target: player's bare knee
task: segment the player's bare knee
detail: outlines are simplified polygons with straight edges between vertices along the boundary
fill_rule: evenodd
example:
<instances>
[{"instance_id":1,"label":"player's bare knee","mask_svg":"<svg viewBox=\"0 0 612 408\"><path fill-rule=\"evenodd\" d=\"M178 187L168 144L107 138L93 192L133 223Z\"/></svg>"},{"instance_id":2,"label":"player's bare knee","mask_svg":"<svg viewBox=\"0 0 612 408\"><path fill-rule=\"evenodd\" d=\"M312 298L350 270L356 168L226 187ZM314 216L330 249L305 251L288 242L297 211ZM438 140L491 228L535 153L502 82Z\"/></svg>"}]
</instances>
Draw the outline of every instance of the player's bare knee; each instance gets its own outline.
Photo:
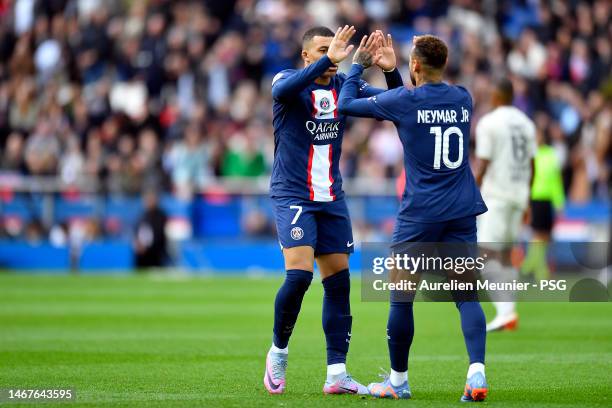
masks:
<instances>
[{"instance_id":1,"label":"player's bare knee","mask_svg":"<svg viewBox=\"0 0 612 408\"><path fill-rule=\"evenodd\" d=\"M285 263L285 269L288 270L292 269L296 269L313 272L314 268L314 251L311 247L305 246L298 247L290 248L285 248L283 252Z\"/></svg>"}]
</instances>

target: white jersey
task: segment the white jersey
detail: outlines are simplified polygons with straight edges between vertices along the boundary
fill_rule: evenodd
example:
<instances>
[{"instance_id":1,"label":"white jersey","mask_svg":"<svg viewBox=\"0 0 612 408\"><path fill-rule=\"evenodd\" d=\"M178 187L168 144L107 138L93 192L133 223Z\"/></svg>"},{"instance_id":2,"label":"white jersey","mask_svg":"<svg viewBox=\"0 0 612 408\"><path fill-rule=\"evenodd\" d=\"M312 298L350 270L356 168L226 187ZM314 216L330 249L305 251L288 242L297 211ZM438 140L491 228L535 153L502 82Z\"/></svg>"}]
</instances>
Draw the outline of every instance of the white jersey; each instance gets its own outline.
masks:
<instances>
[{"instance_id":1,"label":"white jersey","mask_svg":"<svg viewBox=\"0 0 612 408\"><path fill-rule=\"evenodd\" d=\"M535 125L523 112L513 106L501 106L481 118L476 128L476 157L490 161L481 186L481 192L484 200L497 200L515 205L522 209L526 207L529 197L531 170L531 161L535 155L537 147Z\"/></svg>"}]
</instances>

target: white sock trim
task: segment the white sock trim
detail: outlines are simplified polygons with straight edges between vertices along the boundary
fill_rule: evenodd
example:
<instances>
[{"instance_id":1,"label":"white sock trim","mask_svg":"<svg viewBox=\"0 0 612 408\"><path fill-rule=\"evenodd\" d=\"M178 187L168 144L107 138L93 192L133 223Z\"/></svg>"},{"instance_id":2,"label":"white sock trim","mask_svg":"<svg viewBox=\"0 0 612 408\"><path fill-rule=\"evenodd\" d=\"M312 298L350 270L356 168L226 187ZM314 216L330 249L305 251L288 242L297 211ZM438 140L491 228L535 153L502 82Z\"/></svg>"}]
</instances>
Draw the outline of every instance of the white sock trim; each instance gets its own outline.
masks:
<instances>
[{"instance_id":1,"label":"white sock trim","mask_svg":"<svg viewBox=\"0 0 612 408\"><path fill-rule=\"evenodd\" d=\"M277 347L273 344L272 343L270 350L271 352L284 354L288 354L288 346L282 349Z\"/></svg>"},{"instance_id":2,"label":"white sock trim","mask_svg":"<svg viewBox=\"0 0 612 408\"><path fill-rule=\"evenodd\" d=\"M327 366L327 375L328 377L333 376L337 376L346 373L346 364L344 363L335 363L337 364L332 364Z\"/></svg>"},{"instance_id":3,"label":"white sock trim","mask_svg":"<svg viewBox=\"0 0 612 408\"><path fill-rule=\"evenodd\" d=\"M482 373L484 377L485 373L485 368L484 364L480 363L471 363L468 370L467 377L468 379L474 374L478 372Z\"/></svg>"},{"instance_id":4,"label":"white sock trim","mask_svg":"<svg viewBox=\"0 0 612 408\"><path fill-rule=\"evenodd\" d=\"M392 369L391 370L390 375L389 377L392 385L395 387L402 385L403 383L407 381L408 377L408 373L407 371L403 372L398 372Z\"/></svg>"}]
</instances>

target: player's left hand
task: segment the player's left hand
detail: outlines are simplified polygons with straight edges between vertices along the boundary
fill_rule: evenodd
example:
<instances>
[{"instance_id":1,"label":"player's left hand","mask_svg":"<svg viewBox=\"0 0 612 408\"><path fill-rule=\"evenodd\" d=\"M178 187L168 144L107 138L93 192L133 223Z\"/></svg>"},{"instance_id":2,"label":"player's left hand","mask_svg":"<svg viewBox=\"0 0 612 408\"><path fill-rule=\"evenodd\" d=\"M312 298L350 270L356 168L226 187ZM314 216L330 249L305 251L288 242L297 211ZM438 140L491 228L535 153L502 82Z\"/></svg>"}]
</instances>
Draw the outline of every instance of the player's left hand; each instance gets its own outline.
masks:
<instances>
[{"instance_id":1,"label":"player's left hand","mask_svg":"<svg viewBox=\"0 0 612 408\"><path fill-rule=\"evenodd\" d=\"M393 71L396 67L396 58L393 46L392 38L391 34L384 35L384 33L380 30L375 30L381 40L381 45L376 54L374 58L376 65L380 67L384 71Z\"/></svg>"},{"instance_id":2,"label":"player's left hand","mask_svg":"<svg viewBox=\"0 0 612 408\"><path fill-rule=\"evenodd\" d=\"M364 68L368 68L374 64L377 51L380 47L381 41L379 34L375 32L367 36L367 35L363 37L359 46L353 58L353 63L359 64L363 66Z\"/></svg>"}]
</instances>

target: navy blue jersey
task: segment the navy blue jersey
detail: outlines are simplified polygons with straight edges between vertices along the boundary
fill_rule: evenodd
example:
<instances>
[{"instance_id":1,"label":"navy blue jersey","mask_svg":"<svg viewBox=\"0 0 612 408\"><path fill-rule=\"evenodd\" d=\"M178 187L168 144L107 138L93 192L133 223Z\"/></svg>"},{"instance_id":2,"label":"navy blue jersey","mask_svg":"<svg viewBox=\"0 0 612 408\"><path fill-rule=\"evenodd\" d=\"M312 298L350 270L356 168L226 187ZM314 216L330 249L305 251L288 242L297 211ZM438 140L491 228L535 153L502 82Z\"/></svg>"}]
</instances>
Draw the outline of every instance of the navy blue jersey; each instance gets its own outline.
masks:
<instances>
[{"instance_id":1,"label":"navy blue jersey","mask_svg":"<svg viewBox=\"0 0 612 408\"><path fill-rule=\"evenodd\" d=\"M398 218L405 221L424 222L435 222L446 221L483 213L487 210L474 179L469 164L469 141L472 110L472 98L465 88L444 83L426 84L412 90L402 87L384 92L372 97L359 99L357 90L363 67L354 63L340 94L339 109L342 113L354 116L367 117L393 121L397 128L403 146L406 175L406 185Z\"/></svg>"},{"instance_id":2,"label":"navy blue jersey","mask_svg":"<svg viewBox=\"0 0 612 408\"><path fill-rule=\"evenodd\" d=\"M340 73L332 77L328 85L318 85L313 81L334 64L326 55L302 70L283 70L275 76L272 83L273 109L273 119L275 146L270 192L272 197L295 197L313 201L328 202L343 198L342 181L339 166L342 140L346 117L338 112L338 95L347 75ZM363 80L357 80L357 94L361 97L372 96L385 91L372 87ZM398 87L404 85L397 69L391 73L385 74L389 88Z\"/></svg>"}]
</instances>

